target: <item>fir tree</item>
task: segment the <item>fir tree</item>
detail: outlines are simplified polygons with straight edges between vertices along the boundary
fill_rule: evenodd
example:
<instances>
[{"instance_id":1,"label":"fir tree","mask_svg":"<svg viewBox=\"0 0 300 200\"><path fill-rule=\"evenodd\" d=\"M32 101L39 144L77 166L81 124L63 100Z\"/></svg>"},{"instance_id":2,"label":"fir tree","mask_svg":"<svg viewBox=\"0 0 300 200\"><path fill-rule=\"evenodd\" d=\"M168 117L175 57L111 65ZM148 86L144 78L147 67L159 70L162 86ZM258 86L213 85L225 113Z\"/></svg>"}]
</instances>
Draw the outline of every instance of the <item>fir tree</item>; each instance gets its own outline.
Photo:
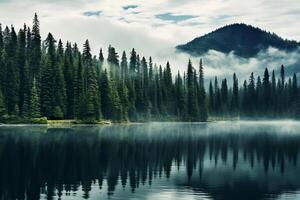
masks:
<instances>
[{"instance_id":1,"label":"fir tree","mask_svg":"<svg viewBox=\"0 0 300 200\"><path fill-rule=\"evenodd\" d=\"M4 100L4 99L1 89L0 92L0 121L2 117L6 114L6 110Z\"/></svg>"},{"instance_id":2,"label":"fir tree","mask_svg":"<svg viewBox=\"0 0 300 200\"><path fill-rule=\"evenodd\" d=\"M204 73L202 59L200 59L199 70L199 90L198 94L199 98L199 104L200 120L202 121L206 121L208 116L206 102L205 103L206 97L206 95L204 83Z\"/></svg>"},{"instance_id":3,"label":"fir tree","mask_svg":"<svg viewBox=\"0 0 300 200\"><path fill-rule=\"evenodd\" d=\"M25 68L26 58L26 27L24 24L24 29L20 29L19 33L18 34L18 38L17 57L17 63L19 74L19 101L18 103L21 115L23 114L24 98L26 90L25 87L27 85L26 80Z\"/></svg>"},{"instance_id":4,"label":"fir tree","mask_svg":"<svg viewBox=\"0 0 300 200\"><path fill-rule=\"evenodd\" d=\"M81 119L83 118L84 109L83 100L84 96L83 89L83 70L81 56L79 53L78 57L76 70L76 74L74 84L74 113L76 118Z\"/></svg>"},{"instance_id":5,"label":"fir tree","mask_svg":"<svg viewBox=\"0 0 300 200\"><path fill-rule=\"evenodd\" d=\"M37 13L35 13L33 21L33 25L32 27L30 45L28 49L30 57L29 60L30 68L31 82L33 79L33 77L35 77L39 78L40 71L41 69L41 43L40 28L40 24Z\"/></svg>"},{"instance_id":6,"label":"fir tree","mask_svg":"<svg viewBox=\"0 0 300 200\"><path fill-rule=\"evenodd\" d=\"M199 116L199 110L197 102L197 96L195 95L196 85L195 87L194 72L193 67L191 61L189 60L187 72L187 93L188 91L187 98L187 109L188 117L189 121L197 121Z\"/></svg>"},{"instance_id":7,"label":"fir tree","mask_svg":"<svg viewBox=\"0 0 300 200\"><path fill-rule=\"evenodd\" d=\"M40 106L40 102L37 89L36 83L36 79L34 79L33 84L33 86L31 90L31 96L30 101L31 99L30 106L30 117L35 118L41 117Z\"/></svg>"},{"instance_id":8,"label":"fir tree","mask_svg":"<svg viewBox=\"0 0 300 200\"><path fill-rule=\"evenodd\" d=\"M95 68L92 64L92 58L90 46L88 40L86 40L85 45L84 43L83 55L84 73L84 90L85 98L84 96L85 112L85 116L89 119L99 119L101 114L100 106L99 101L100 97L97 78Z\"/></svg>"},{"instance_id":9,"label":"fir tree","mask_svg":"<svg viewBox=\"0 0 300 200\"><path fill-rule=\"evenodd\" d=\"M71 45L70 43L67 43L64 59L64 77L66 92L66 117L72 119L74 116L74 89L73 91L74 85L74 64Z\"/></svg>"},{"instance_id":10,"label":"fir tree","mask_svg":"<svg viewBox=\"0 0 300 200\"><path fill-rule=\"evenodd\" d=\"M6 99L6 105L8 114L14 114L17 107L18 102L19 98L19 92L18 88L19 82L19 70L17 66L17 36L13 26L10 31L7 26L4 32L5 39L4 48L4 62L6 63L5 68L6 73L5 74L5 88L4 92Z\"/></svg>"},{"instance_id":11,"label":"fir tree","mask_svg":"<svg viewBox=\"0 0 300 200\"><path fill-rule=\"evenodd\" d=\"M221 88L221 104L223 115L227 115L228 109L228 91L227 80L226 78L222 81Z\"/></svg>"},{"instance_id":12,"label":"fir tree","mask_svg":"<svg viewBox=\"0 0 300 200\"><path fill-rule=\"evenodd\" d=\"M215 111L215 106L214 91L212 81L210 81L209 86L209 106L210 114L213 115Z\"/></svg>"},{"instance_id":13,"label":"fir tree","mask_svg":"<svg viewBox=\"0 0 300 200\"><path fill-rule=\"evenodd\" d=\"M53 112L55 105L55 100L54 95L56 91L54 90L55 88L55 78L56 60L55 42L56 42L51 33L49 33L47 38L45 42L46 48L47 53L43 60L43 66L41 74L41 93L40 97L41 99L41 112L42 116L45 116L49 118L53 118L54 116L54 112Z\"/></svg>"},{"instance_id":14,"label":"fir tree","mask_svg":"<svg viewBox=\"0 0 300 200\"><path fill-rule=\"evenodd\" d=\"M269 110L270 103L271 97L271 88L269 78L269 73L267 68L266 68L264 73L263 82L263 94L264 98L263 102L264 108L264 113L267 113Z\"/></svg>"}]
</instances>

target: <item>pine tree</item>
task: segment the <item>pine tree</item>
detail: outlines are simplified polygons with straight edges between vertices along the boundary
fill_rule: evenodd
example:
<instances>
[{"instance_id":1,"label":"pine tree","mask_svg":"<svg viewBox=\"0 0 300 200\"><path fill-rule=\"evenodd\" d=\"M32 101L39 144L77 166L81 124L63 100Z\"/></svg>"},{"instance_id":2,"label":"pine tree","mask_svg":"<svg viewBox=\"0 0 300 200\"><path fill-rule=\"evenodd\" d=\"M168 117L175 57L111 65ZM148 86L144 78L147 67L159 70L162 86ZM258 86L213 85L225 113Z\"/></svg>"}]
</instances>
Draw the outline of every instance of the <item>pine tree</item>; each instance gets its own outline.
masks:
<instances>
[{"instance_id":1,"label":"pine tree","mask_svg":"<svg viewBox=\"0 0 300 200\"><path fill-rule=\"evenodd\" d=\"M243 84L242 93L242 104L241 102L242 110L242 115L245 116L243 117L248 116L248 101L249 103L248 94L248 87L246 79Z\"/></svg>"},{"instance_id":2,"label":"pine tree","mask_svg":"<svg viewBox=\"0 0 300 200\"><path fill-rule=\"evenodd\" d=\"M277 100L278 102L277 97L278 99L277 95L276 84L276 79L274 70L272 71L271 86L271 105L272 109L271 109L273 113L274 117L277 113L278 111L277 104Z\"/></svg>"},{"instance_id":3,"label":"pine tree","mask_svg":"<svg viewBox=\"0 0 300 200\"><path fill-rule=\"evenodd\" d=\"M30 117L31 107L31 98L32 94L31 91L32 87L30 81L29 69L30 69L28 60L26 60L24 68L24 74L23 87L22 85L23 91L23 95L24 100L23 102L22 113L23 117Z\"/></svg>"},{"instance_id":4,"label":"pine tree","mask_svg":"<svg viewBox=\"0 0 300 200\"><path fill-rule=\"evenodd\" d=\"M55 92L56 94L55 87L55 77L56 61L56 57L55 42L56 42L51 33L49 33L47 38L45 42L47 52L43 60L43 67L41 73L41 96L40 94L41 102L41 112L42 116L44 116L48 118L54 118L54 114L55 102Z\"/></svg>"},{"instance_id":5,"label":"pine tree","mask_svg":"<svg viewBox=\"0 0 300 200\"><path fill-rule=\"evenodd\" d=\"M6 72L4 63L3 58L4 44L3 37L2 26L0 22L0 89L2 92L5 88L4 89L5 81L5 72ZM4 102L4 99L3 100Z\"/></svg>"},{"instance_id":6,"label":"pine tree","mask_svg":"<svg viewBox=\"0 0 300 200\"><path fill-rule=\"evenodd\" d=\"M28 74L25 74L26 53L26 34L27 30L26 25L24 25L24 29L20 29L19 33L18 34L18 38L17 57L17 64L19 72L19 101L18 103L19 107L21 116L23 113L24 100L25 96L26 88L25 88L28 83L26 83L26 77L24 77Z\"/></svg>"},{"instance_id":7,"label":"pine tree","mask_svg":"<svg viewBox=\"0 0 300 200\"><path fill-rule=\"evenodd\" d=\"M228 112L227 114L228 110L228 91L227 80L226 78L222 81L221 88L221 103L222 111L223 115L227 116Z\"/></svg>"},{"instance_id":8,"label":"pine tree","mask_svg":"<svg viewBox=\"0 0 300 200\"><path fill-rule=\"evenodd\" d=\"M264 73L263 82L263 94L264 98L263 102L264 108L264 113L268 114L267 113L269 112L271 96L271 87L269 79L269 73L267 68L266 68Z\"/></svg>"},{"instance_id":9,"label":"pine tree","mask_svg":"<svg viewBox=\"0 0 300 200\"><path fill-rule=\"evenodd\" d=\"M4 100L4 99L1 89L0 92L0 121L2 117L6 114L6 110Z\"/></svg>"},{"instance_id":10,"label":"pine tree","mask_svg":"<svg viewBox=\"0 0 300 200\"><path fill-rule=\"evenodd\" d=\"M137 55L135 49L133 48L131 52L130 61L129 70L130 68L130 74L132 75L136 72L137 68L136 70L137 66Z\"/></svg>"},{"instance_id":11,"label":"pine tree","mask_svg":"<svg viewBox=\"0 0 300 200\"><path fill-rule=\"evenodd\" d=\"M118 93L120 101L121 111L121 119L127 121L128 119L129 100L128 99L128 90L124 82L120 82L118 86Z\"/></svg>"},{"instance_id":12,"label":"pine tree","mask_svg":"<svg viewBox=\"0 0 300 200\"><path fill-rule=\"evenodd\" d=\"M84 96L85 111L85 117L89 119L99 119L101 114L100 106L99 101L100 103L100 97L97 78L95 68L92 64L92 58L90 46L88 41L87 39L84 45L83 54L83 55L84 73L84 90L85 98Z\"/></svg>"},{"instance_id":13,"label":"pine tree","mask_svg":"<svg viewBox=\"0 0 300 200\"><path fill-rule=\"evenodd\" d=\"M110 91L109 80L108 75L106 69L105 69L103 73L101 75L101 79L100 90L102 95L101 102L101 106L103 117L106 119L111 119L112 117L111 102L110 95Z\"/></svg>"},{"instance_id":14,"label":"pine tree","mask_svg":"<svg viewBox=\"0 0 300 200\"><path fill-rule=\"evenodd\" d=\"M109 64L110 74L110 76L114 79L119 80L120 78L120 74L119 61L119 57L114 47L110 46L109 45L108 52L108 56L107 60Z\"/></svg>"},{"instance_id":15,"label":"pine tree","mask_svg":"<svg viewBox=\"0 0 300 200\"><path fill-rule=\"evenodd\" d=\"M187 98L187 106L188 120L191 121L197 121L199 116L199 110L197 102L197 97L195 94L196 89L194 77L194 72L191 60L189 60L187 72L187 93L188 91Z\"/></svg>"},{"instance_id":16,"label":"pine tree","mask_svg":"<svg viewBox=\"0 0 300 200\"><path fill-rule=\"evenodd\" d=\"M184 88L183 81L181 77L179 71L177 77L176 75L175 84L175 88L176 104L175 106L177 110L177 116L178 120L180 120L184 119L186 107L186 105L184 93Z\"/></svg>"},{"instance_id":17,"label":"pine tree","mask_svg":"<svg viewBox=\"0 0 300 200\"><path fill-rule=\"evenodd\" d=\"M30 46L28 49L30 57L29 60L30 64L29 62L30 69L31 81L32 81L34 77L39 78L39 76L41 68L41 44L40 27L40 23L38 18L37 13L35 13L33 21L33 24L31 34ZM38 81L40 80L38 79L37 79Z\"/></svg>"},{"instance_id":18,"label":"pine tree","mask_svg":"<svg viewBox=\"0 0 300 200\"><path fill-rule=\"evenodd\" d=\"M256 102L256 108L258 116L262 114L262 110L264 109L262 109L264 104L263 103L263 89L261 80L260 76L258 76L256 86L256 99L255 104Z\"/></svg>"},{"instance_id":19,"label":"pine tree","mask_svg":"<svg viewBox=\"0 0 300 200\"><path fill-rule=\"evenodd\" d=\"M118 89L115 81L114 80L110 80L110 85L109 83L110 88L109 91L111 106L112 115L111 118L113 120L118 121L122 120L122 108L120 98L118 91Z\"/></svg>"},{"instance_id":20,"label":"pine tree","mask_svg":"<svg viewBox=\"0 0 300 200\"><path fill-rule=\"evenodd\" d=\"M100 70L101 72L103 68L104 58L102 49L101 47L99 54Z\"/></svg>"},{"instance_id":21,"label":"pine tree","mask_svg":"<svg viewBox=\"0 0 300 200\"><path fill-rule=\"evenodd\" d=\"M252 72L249 79L248 90L247 88L248 98L249 98L248 101L248 109L247 107L248 113L246 113L250 116L254 116L254 112L256 103L256 98L255 85L255 81L253 72Z\"/></svg>"},{"instance_id":22,"label":"pine tree","mask_svg":"<svg viewBox=\"0 0 300 200\"><path fill-rule=\"evenodd\" d=\"M172 77L171 67L169 62L167 62L166 67L164 71L164 84L165 90L164 95L164 101L169 103L165 104L167 105L167 110L168 114L173 115L175 112L173 108L174 108L174 90L173 86ZM196 86L194 83L194 87L196 88ZM197 98L197 96L194 97ZM196 100L197 102L197 99Z\"/></svg>"},{"instance_id":23,"label":"pine tree","mask_svg":"<svg viewBox=\"0 0 300 200\"><path fill-rule=\"evenodd\" d=\"M209 88L209 110L211 115L215 113L215 106L214 91L212 81L210 81Z\"/></svg>"},{"instance_id":24,"label":"pine tree","mask_svg":"<svg viewBox=\"0 0 300 200\"><path fill-rule=\"evenodd\" d=\"M66 98L66 90L64 76L64 70L65 66L64 59L64 52L63 45L61 40L59 40L58 46L56 52L56 57L53 61L54 73L54 92L55 90L54 97L54 106L55 110L54 114L54 118L60 119L64 117L66 112L66 103L67 105Z\"/></svg>"},{"instance_id":25,"label":"pine tree","mask_svg":"<svg viewBox=\"0 0 300 200\"><path fill-rule=\"evenodd\" d=\"M199 91L198 93L199 103L200 121L206 121L208 117L206 102L206 95L204 83L204 73L202 59L200 59L199 70Z\"/></svg>"},{"instance_id":26,"label":"pine tree","mask_svg":"<svg viewBox=\"0 0 300 200\"><path fill-rule=\"evenodd\" d=\"M219 86L217 77L215 77L214 88L214 92L215 96L214 98L215 102L214 100L215 106L214 104L215 111L217 116L220 115L221 109L221 95Z\"/></svg>"},{"instance_id":27,"label":"pine tree","mask_svg":"<svg viewBox=\"0 0 300 200\"><path fill-rule=\"evenodd\" d=\"M238 114L239 108L239 91L238 80L235 73L233 75L233 84L231 104L231 108L233 116L236 116Z\"/></svg>"},{"instance_id":28,"label":"pine tree","mask_svg":"<svg viewBox=\"0 0 300 200\"><path fill-rule=\"evenodd\" d=\"M295 73L293 75L292 85L291 94L291 103L292 111L291 111L293 114L295 118L297 115L297 110L299 109L298 106L299 106L297 100L298 102L299 94L298 90L297 77Z\"/></svg>"},{"instance_id":29,"label":"pine tree","mask_svg":"<svg viewBox=\"0 0 300 200\"><path fill-rule=\"evenodd\" d=\"M83 90L83 70L81 56L82 55L78 54L78 58L77 62L76 73L74 84L74 114L77 119L81 119L84 117L83 114L84 110L83 112L84 107L83 102L84 95Z\"/></svg>"},{"instance_id":30,"label":"pine tree","mask_svg":"<svg viewBox=\"0 0 300 200\"><path fill-rule=\"evenodd\" d=\"M35 118L41 117L40 106L40 100L39 100L37 88L36 83L36 79L34 79L33 84L33 86L31 90L31 96L30 101L31 99L30 106L30 117Z\"/></svg>"},{"instance_id":31,"label":"pine tree","mask_svg":"<svg viewBox=\"0 0 300 200\"><path fill-rule=\"evenodd\" d=\"M146 57L143 57L141 63L142 71L143 69L142 76L142 87L143 95L141 101L142 99L141 105L142 103L142 111L144 114L144 118L146 118L148 120L150 118L149 113L150 115L149 106L149 99L148 95L149 91L149 80L148 67L147 62L145 58Z\"/></svg>"},{"instance_id":32,"label":"pine tree","mask_svg":"<svg viewBox=\"0 0 300 200\"><path fill-rule=\"evenodd\" d=\"M72 119L74 116L74 89L73 91L74 85L74 62L72 52L72 48L70 43L67 43L66 48L64 59L64 76L66 92L66 117Z\"/></svg>"},{"instance_id":33,"label":"pine tree","mask_svg":"<svg viewBox=\"0 0 300 200\"><path fill-rule=\"evenodd\" d=\"M121 61L121 77L123 82L124 82L128 75L128 65L127 60L126 53L127 52L123 51Z\"/></svg>"},{"instance_id":34,"label":"pine tree","mask_svg":"<svg viewBox=\"0 0 300 200\"><path fill-rule=\"evenodd\" d=\"M4 48L4 56L3 54L5 65L5 90L4 94L6 98L6 105L8 114L12 114L15 113L15 109L17 108L18 99L19 95L18 85L19 85L18 81L19 79L18 74L19 76L19 70L17 66L17 36L13 26L10 31L7 26L4 32L5 39Z\"/></svg>"}]
</instances>

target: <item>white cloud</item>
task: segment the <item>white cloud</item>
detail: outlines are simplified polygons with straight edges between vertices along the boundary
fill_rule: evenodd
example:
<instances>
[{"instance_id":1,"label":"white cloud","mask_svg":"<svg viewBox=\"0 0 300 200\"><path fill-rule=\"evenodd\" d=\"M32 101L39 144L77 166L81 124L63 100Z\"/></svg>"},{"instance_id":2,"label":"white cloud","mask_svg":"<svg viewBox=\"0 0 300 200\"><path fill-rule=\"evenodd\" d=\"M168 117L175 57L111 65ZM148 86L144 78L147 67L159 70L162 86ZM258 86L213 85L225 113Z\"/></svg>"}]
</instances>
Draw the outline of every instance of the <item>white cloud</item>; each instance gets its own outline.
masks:
<instances>
[{"instance_id":1,"label":"white cloud","mask_svg":"<svg viewBox=\"0 0 300 200\"><path fill-rule=\"evenodd\" d=\"M134 46L141 55L148 57L152 56L155 61L164 65L168 59L173 67L173 73L185 70L187 62L190 56L182 53L175 53L174 46L187 42L195 37L206 33L227 24L238 22L243 22L269 30L289 39L300 40L299 20L300 16L300 1L286 0L277 1L267 0L263 1L257 0L250 1L230 0L216 0L212 1L202 0L156 0L148 1L126 0L119 1L103 0L25 0L1 0L0 5L0 20L2 24L7 25L13 24L20 28L24 22L31 24L34 11L39 13L43 38L51 31L57 39L61 38L65 41L77 42L80 47L85 39L89 38L94 54L98 53L100 47L106 49L110 43L116 47L120 54L125 49L128 53ZM241 59L232 54L226 55L212 50L203 57L206 67L206 72L209 76L230 74L235 70L242 75L268 66L277 67L282 63L295 64L299 58L298 54L289 54L271 49L261 54L255 59ZM190 15L198 17L175 23L159 19L154 16L164 13L172 13L176 15ZM101 11L100 16L84 16L83 12L97 12ZM123 7L129 5L138 5L133 9L124 10ZM199 58L192 58L197 67Z\"/></svg>"}]
</instances>

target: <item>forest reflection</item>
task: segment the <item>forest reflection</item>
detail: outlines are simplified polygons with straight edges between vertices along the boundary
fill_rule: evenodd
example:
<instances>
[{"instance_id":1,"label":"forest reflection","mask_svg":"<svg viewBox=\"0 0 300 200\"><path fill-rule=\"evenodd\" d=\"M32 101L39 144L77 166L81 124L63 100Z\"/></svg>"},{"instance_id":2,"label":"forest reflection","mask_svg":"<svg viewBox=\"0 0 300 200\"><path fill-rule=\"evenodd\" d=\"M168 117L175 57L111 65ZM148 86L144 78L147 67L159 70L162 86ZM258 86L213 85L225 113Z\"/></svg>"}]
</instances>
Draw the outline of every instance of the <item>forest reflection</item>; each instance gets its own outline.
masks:
<instances>
[{"instance_id":1,"label":"forest reflection","mask_svg":"<svg viewBox=\"0 0 300 200\"><path fill-rule=\"evenodd\" d=\"M48 200L55 196L61 197L82 189L84 198L89 199L93 184L97 185L101 191L105 181L107 183L107 196L113 196L117 187L129 188L132 193L138 192L140 186L153 184L156 179L167 179L183 170L185 176L179 176L174 179L175 188L188 187L194 192L201 191L214 199L263 199L269 195L276 196L288 191L297 191L300 187L300 180L296 177L300 172L298 161L300 146L300 134L296 134L300 127L297 123L288 126L263 124L254 126L250 123L234 123L230 124L214 123L210 124L166 123L159 124L152 123L148 124L100 126L62 128L32 127L0 127L0 199L26 199L35 200L40 199L43 192Z\"/></svg>"}]
</instances>

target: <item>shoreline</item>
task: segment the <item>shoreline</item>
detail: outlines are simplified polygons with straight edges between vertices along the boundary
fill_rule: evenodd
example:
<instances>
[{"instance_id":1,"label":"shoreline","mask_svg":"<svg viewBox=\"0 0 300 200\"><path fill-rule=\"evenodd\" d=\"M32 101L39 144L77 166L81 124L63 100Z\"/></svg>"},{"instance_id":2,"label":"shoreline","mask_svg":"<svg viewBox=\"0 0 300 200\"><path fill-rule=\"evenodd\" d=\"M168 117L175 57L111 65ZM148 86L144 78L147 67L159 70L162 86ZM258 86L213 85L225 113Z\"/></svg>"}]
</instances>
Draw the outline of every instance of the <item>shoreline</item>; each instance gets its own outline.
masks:
<instances>
[{"instance_id":1,"label":"shoreline","mask_svg":"<svg viewBox=\"0 0 300 200\"><path fill-rule=\"evenodd\" d=\"M137 124L158 123L188 123L192 124L203 123L212 123L233 122L250 122L248 123L254 122L258 123L265 122L300 122L300 120L296 119L286 118L271 119L263 118L259 119L255 118L249 119L251 118L245 119L235 118L233 119L210 119L206 121L197 121L193 122L185 121L147 121L135 122L127 121L115 122L107 120L103 120L97 121L93 123L84 123L84 121L72 120L49 120L48 119L46 123L30 123L26 122L14 123L1 123L0 121L0 127L9 126L13 127L14 126L46 126L51 128L55 128L77 126L92 126L113 125L132 125Z\"/></svg>"}]
</instances>

